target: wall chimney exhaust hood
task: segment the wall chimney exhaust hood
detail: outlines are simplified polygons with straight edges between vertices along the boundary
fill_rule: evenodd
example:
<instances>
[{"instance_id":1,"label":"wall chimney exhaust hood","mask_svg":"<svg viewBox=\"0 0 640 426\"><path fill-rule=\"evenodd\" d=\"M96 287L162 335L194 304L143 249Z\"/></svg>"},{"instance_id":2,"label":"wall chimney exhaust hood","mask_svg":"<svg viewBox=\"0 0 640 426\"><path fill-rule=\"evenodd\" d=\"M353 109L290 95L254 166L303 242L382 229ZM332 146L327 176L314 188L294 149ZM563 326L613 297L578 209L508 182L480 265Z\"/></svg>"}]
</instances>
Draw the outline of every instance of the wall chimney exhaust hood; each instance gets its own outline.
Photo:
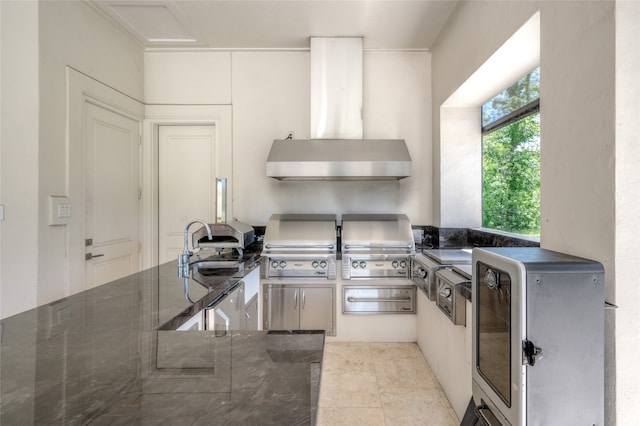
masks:
<instances>
[{"instance_id":1,"label":"wall chimney exhaust hood","mask_svg":"<svg viewBox=\"0 0 640 426\"><path fill-rule=\"evenodd\" d=\"M362 108L362 52L363 40L359 37L311 37L311 140L274 140L266 164L267 176L281 180L398 180L411 175L411 160L405 141L400 139L363 139Z\"/></svg>"}]
</instances>

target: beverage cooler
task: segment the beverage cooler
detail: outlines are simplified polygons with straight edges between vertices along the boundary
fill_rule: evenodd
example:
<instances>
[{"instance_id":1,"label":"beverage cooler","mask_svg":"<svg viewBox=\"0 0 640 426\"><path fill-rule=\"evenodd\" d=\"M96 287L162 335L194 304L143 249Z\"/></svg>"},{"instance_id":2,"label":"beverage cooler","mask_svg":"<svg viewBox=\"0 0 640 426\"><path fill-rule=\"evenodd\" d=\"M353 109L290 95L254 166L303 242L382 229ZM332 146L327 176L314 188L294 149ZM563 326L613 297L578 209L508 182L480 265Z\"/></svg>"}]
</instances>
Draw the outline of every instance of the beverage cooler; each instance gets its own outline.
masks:
<instances>
[{"instance_id":1,"label":"beverage cooler","mask_svg":"<svg viewBox=\"0 0 640 426\"><path fill-rule=\"evenodd\" d=\"M475 248L472 255L473 352L472 357L472 401L463 420L462 425L603 425L604 413L604 270L600 263L539 248Z\"/></svg>"}]
</instances>

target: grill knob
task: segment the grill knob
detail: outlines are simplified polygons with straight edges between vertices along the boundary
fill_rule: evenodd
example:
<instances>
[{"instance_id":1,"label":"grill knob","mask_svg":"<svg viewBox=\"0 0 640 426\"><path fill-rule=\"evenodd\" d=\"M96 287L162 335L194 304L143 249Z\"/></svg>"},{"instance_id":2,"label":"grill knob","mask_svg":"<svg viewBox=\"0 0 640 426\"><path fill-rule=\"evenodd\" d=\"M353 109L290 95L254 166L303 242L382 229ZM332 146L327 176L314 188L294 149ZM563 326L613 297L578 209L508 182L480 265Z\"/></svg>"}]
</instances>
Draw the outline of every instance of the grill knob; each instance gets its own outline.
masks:
<instances>
[{"instance_id":1,"label":"grill knob","mask_svg":"<svg viewBox=\"0 0 640 426\"><path fill-rule=\"evenodd\" d=\"M407 264L406 261L401 261L400 263L400 267L402 268L406 268Z\"/></svg>"},{"instance_id":2,"label":"grill knob","mask_svg":"<svg viewBox=\"0 0 640 426\"><path fill-rule=\"evenodd\" d=\"M287 264L286 261L283 260L282 262L281 260L279 264L281 268L286 268Z\"/></svg>"},{"instance_id":3,"label":"grill knob","mask_svg":"<svg viewBox=\"0 0 640 426\"><path fill-rule=\"evenodd\" d=\"M441 288L440 294L441 296L446 298L450 298L451 294L451 289L450 287L446 287L442 289Z\"/></svg>"},{"instance_id":4,"label":"grill knob","mask_svg":"<svg viewBox=\"0 0 640 426\"><path fill-rule=\"evenodd\" d=\"M325 261L321 261L320 263L320 267L322 268L326 268L327 264L327 262Z\"/></svg>"},{"instance_id":5,"label":"grill knob","mask_svg":"<svg viewBox=\"0 0 640 426\"><path fill-rule=\"evenodd\" d=\"M398 261L393 261L392 264L393 268L397 268L399 264Z\"/></svg>"},{"instance_id":6,"label":"grill knob","mask_svg":"<svg viewBox=\"0 0 640 426\"><path fill-rule=\"evenodd\" d=\"M352 267L354 268L358 268L359 264L358 265L358 261L352 261Z\"/></svg>"},{"instance_id":7,"label":"grill knob","mask_svg":"<svg viewBox=\"0 0 640 426\"><path fill-rule=\"evenodd\" d=\"M366 269L366 262L364 261L360 261L359 266L364 269L365 267Z\"/></svg>"},{"instance_id":8,"label":"grill knob","mask_svg":"<svg viewBox=\"0 0 640 426\"><path fill-rule=\"evenodd\" d=\"M272 261L271 264L272 268L278 268L279 264L278 261Z\"/></svg>"},{"instance_id":9,"label":"grill knob","mask_svg":"<svg viewBox=\"0 0 640 426\"><path fill-rule=\"evenodd\" d=\"M315 268L317 268L319 266L319 262L317 261L313 261L312 263L312 267Z\"/></svg>"}]
</instances>

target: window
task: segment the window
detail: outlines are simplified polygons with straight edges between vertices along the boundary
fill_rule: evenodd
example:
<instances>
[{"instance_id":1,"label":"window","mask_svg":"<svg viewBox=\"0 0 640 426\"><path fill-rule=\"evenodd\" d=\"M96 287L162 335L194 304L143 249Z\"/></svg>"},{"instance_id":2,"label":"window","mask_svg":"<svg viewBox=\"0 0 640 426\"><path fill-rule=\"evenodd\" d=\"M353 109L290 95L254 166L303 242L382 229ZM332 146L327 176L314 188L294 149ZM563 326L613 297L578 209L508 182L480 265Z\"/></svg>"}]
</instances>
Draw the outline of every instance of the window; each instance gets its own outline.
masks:
<instances>
[{"instance_id":1,"label":"window","mask_svg":"<svg viewBox=\"0 0 640 426\"><path fill-rule=\"evenodd\" d=\"M510 87L494 97L482 106L482 225L487 228L526 235L539 236L540 232L540 125L539 102L540 75L538 67Z\"/></svg>"}]
</instances>

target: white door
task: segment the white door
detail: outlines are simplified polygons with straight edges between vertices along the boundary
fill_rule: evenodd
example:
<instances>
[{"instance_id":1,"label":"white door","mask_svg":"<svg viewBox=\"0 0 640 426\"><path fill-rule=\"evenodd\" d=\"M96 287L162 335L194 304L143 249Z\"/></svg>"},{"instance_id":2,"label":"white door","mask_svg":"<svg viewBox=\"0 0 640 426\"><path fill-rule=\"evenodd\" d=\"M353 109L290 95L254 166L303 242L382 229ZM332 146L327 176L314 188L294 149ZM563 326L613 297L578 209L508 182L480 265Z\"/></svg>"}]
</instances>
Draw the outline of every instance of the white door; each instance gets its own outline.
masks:
<instances>
[{"instance_id":1,"label":"white door","mask_svg":"<svg viewBox=\"0 0 640 426\"><path fill-rule=\"evenodd\" d=\"M159 251L158 256L160 264L172 260L177 260L178 254L182 252L184 247L184 230L186 225L195 218L211 223L215 223L215 180L216 176L215 163L215 137L214 126L159 126ZM197 224L190 229L191 233L201 226Z\"/></svg>"},{"instance_id":2,"label":"white door","mask_svg":"<svg viewBox=\"0 0 640 426\"><path fill-rule=\"evenodd\" d=\"M124 116L89 103L85 103L85 240L85 285L88 289L139 271L139 253L138 216L139 166L138 159L140 136L140 123Z\"/></svg>"}]
</instances>

